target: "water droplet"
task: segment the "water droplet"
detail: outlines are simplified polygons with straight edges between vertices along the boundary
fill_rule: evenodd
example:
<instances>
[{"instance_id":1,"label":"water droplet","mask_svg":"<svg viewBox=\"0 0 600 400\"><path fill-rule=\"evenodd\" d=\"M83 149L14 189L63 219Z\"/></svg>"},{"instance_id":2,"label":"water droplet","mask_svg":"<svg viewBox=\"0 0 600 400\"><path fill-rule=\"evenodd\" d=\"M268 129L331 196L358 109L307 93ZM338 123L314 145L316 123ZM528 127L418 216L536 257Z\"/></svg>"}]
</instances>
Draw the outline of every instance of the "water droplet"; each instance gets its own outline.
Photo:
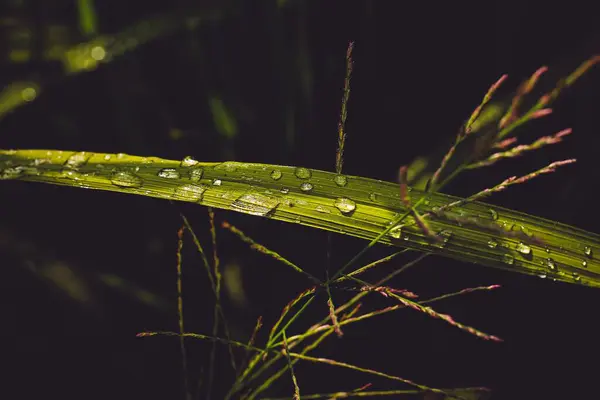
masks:
<instances>
[{"instance_id":1,"label":"water droplet","mask_svg":"<svg viewBox=\"0 0 600 400\"><path fill-rule=\"evenodd\" d=\"M110 179L111 183L117 186L121 187L134 188L141 187L144 181L138 176L132 173L125 171L116 171L111 175Z\"/></svg>"},{"instance_id":2,"label":"water droplet","mask_svg":"<svg viewBox=\"0 0 600 400\"><path fill-rule=\"evenodd\" d=\"M224 162L220 164L219 164L214 167L215 170L224 170L227 172L234 172L237 170L239 163L237 162Z\"/></svg>"},{"instance_id":3,"label":"water droplet","mask_svg":"<svg viewBox=\"0 0 600 400\"><path fill-rule=\"evenodd\" d=\"M195 168L189 171L189 177L191 181L198 182L202 177L204 172L203 168Z\"/></svg>"},{"instance_id":4,"label":"water droplet","mask_svg":"<svg viewBox=\"0 0 600 400\"><path fill-rule=\"evenodd\" d=\"M527 255L529 255L531 252L531 247L521 242L517 245L516 250L522 254Z\"/></svg>"},{"instance_id":5,"label":"water droplet","mask_svg":"<svg viewBox=\"0 0 600 400\"><path fill-rule=\"evenodd\" d=\"M176 169L172 168L164 168L160 170L159 169L158 175L159 177L169 179L177 179L181 178L179 173Z\"/></svg>"},{"instance_id":6,"label":"water droplet","mask_svg":"<svg viewBox=\"0 0 600 400\"><path fill-rule=\"evenodd\" d=\"M448 243L452 235L452 231L448 230L442 230L437 234L438 238L433 244L435 247L442 248Z\"/></svg>"},{"instance_id":7,"label":"water droplet","mask_svg":"<svg viewBox=\"0 0 600 400\"><path fill-rule=\"evenodd\" d=\"M284 194L288 194L289 193L289 189L287 188L283 188L279 191Z\"/></svg>"},{"instance_id":8,"label":"water droplet","mask_svg":"<svg viewBox=\"0 0 600 400\"><path fill-rule=\"evenodd\" d=\"M190 156L185 156L187 157L184 157L180 164L181 167L191 167L196 165L199 164L199 160L198 162L194 157Z\"/></svg>"},{"instance_id":9,"label":"water droplet","mask_svg":"<svg viewBox=\"0 0 600 400\"><path fill-rule=\"evenodd\" d=\"M498 218L498 213L493 209L489 209L489 211L493 220L497 220Z\"/></svg>"},{"instance_id":10,"label":"water droplet","mask_svg":"<svg viewBox=\"0 0 600 400\"><path fill-rule=\"evenodd\" d=\"M25 173L26 168L22 166L18 166L14 167L10 167L0 170L0 180L6 180L15 179L19 177Z\"/></svg>"},{"instance_id":11,"label":"water droplet","mask_svg":"<svg viewBox=\"0 0 600 400\"><path fill-rule=\"evenodd\" d=\"M584 254L589 257L591 258L593 256L593 252L591 247L589 246L585 246L584 250Z\"/></svg>"},{"instance_id":12,"label":"water droplet","mask_svg":"<svg viewBox=\"0 0 600 400\"><path fill-rule=\"evenodd\" d=\"M66 169L66 168L62 170L61 169L61 173L60 177L75 180L81 180L83 175L79 172L71 169Z\"/></svg>"},{"instance_id":13,"label":"water droplet","mask_svg":"<svg viewBox=\"0 0 600 400\"><path fill-rule=\"evenodd\" d=\"M389 235L395 239L400 239L402 235L402 225L395 225L388 233Z\"/></svg>"},{"instance_id":14,"label":"water droplet","mask_svg":"<svg viewBox=\"0 0 600 400\"><path fill-rule=\"evenodd\" d=\"M528 237L533 237L533 233L530 231L531 230L524 225L521 225L520 228L521 232Z\"/></svg>"},{"instance_id":15,"label":"water droplet","mask_svg":"<svg viewBox=\"0 0 600 400\"><path fill-rule=\"evenodd\" d=\"M259 216L266 216L270 213L273 212L280 202L278 199L258 194L244 194L237 199L231 204L232 208L238 211L249 214Z\"/></svg>"},{"instance_id":16,"label":"water droplet","mask_svg":"<svg viewBox=\"0 0 600 400\"><path fill-rule=\"evenodd\" d=\"M282 172L280 170L276 169L271 172L270 176L273 180L277 180L281 179L282 175Z\"/></svg>"},{"instance_id":17,"label":"water droplet","mask_svg":"<svg viewBox=\"0 0 600 400\"><path fill-rule=\"evenodd\" d=\"M189 184L179 186L174 190L173 197L178 199L196 202L201 200L205 191L206 191L206 187L197 185Z\"/></svg>"},{"instance_id":18,"label":"water droplet","mask_svg":"<svg viewBox=\"0 0 600 400\"><path fill-rule=\"evenodd\" d=\"M109 161L110 160L112 156L109 154L105 154L103 158L105 161Z\"/></svg>"},{"instance_id":19,"label":"water droplet","mask_svg":"<svg viewBox=\"0 0 600 400\"><path fill-rule=\"evenodd\" d=\"M78 152L70 156L66 161L64 165L69 168L76 169L81 167L86 164L93 154L94 153Z\"/></svg>"},{"instance_id":20,"label":"water droplet","mask_svg":"<svg viewBox=\"0 0 600 400\"><path fill-rule=\"evenodd\" d=\"M312 175L311 171L309 169L301 167L299 167L295 169L295 176L301 179L309 179Z\"/></svg>"},{"instance_id":21,"label":"water droplet","mask_svg":"<svg viewBox=\"0 0 600 400\"><path fill-rule=\"evenodd\" d=\"M547 258L546 263L547 267L551 270L554 271L558 270L557 269L556 265L553 259L549 258Z\"/></svg>"},{"instance_id":22,"label":"water droplet","mask_svg":"<svg viewBox=\"0 0 600 400\"><path fill-rule=\"evenodd\" d=\"M505 229L507 231L512 231L514 226L514 223L510 221L505 221L502 223L503 229Z\"/></svg>"},{"instance_id":23,"label":"water droplet","mask_svg":"<svg viewBox=\"0 0 600 400\"><path fill-rule=\"evenodd\" d=\"M328 215L331 211L327 208L323 206L319 205L315 208L317 212L323 213L327 213Z\"/></svg>"},{"instance_id":24,"label":"water droplet","mask_svg":"<svg viewBox=\"0 0 600 400\"><path fill-rule=\"evenodd\" d=\"M51 160L42 158L37 159L33 160L32 165L37 166L44 164L48 164L51 163Z\"/></svg>"},{"instance_id":25,"label":"water droplet","mask_svg":"<svg viewBox=\"0 0 600 400\"><path fill-rule=\"evenodd\" d=\"M487 243L488 247L494 249L498 246L498 242L497 242L494 240L489 240Z\"/></svg>"},{"instance_id":26,"label":"water droplet","mask_svg":"<svg viewBox=\"0 0 600 400\"><path fill-rule=\"evenodd\" d=\"M334 183L335 181L336 185L342 187L346 186L348 181L346 176L342 175L336 175L334 178Z\"/></svg>"},{"instance_id":27,"label":"water droplet","mask_svg":"<svg viewBox=\"0 0 600 400\"><path fill-rule=\"evenodd\" d=\"M588 264L589 263L585 260L582 260L582 267L587 268Z\"/></svg>"},{"instance_id":28,"label":"water droplet","mask_svg":"<svg viewBox=\"0 0 600 400\"><path fill-rule=\"evenodd\" d=\"M543 279L544 279L548 276L544 273L540 273L538 276Z\"/></svg>"},{"instance_id":29,"label":"water droplet","mask_svg":"<svg viewBox=\"0 0 600 400\"><path fill-rule=\"evenodd\" d=\"M337 198L334 204L336 208L337 208L344 214L348 214L353 212L356 208L356 204L353 200L346 198Z\"/></svg>"},{"instance_id":30,"label":"water droplet","mask_svg":"<svg viewBox=\"0 0 600 400\"><path fill-rule=\"evenodd\" d=\"M504 254L503 257L503 261L505 264L512 265L514 264L514 260L515 261L513 256L509 254Z\"/></svg>"},{"instance_id":31,"label":"water droplet","mask_svg":"<svg viewBox=\"0 0 600 400\"><path fill-rule=\"evenodd\" d=\"M378 200L378 195L375 193L370 193L369 195L369 199L374 202L377 202Z\"/></svg>"},{"instance_id":32,"label":"water droplet","mask_svg":"<svg viewBox=\"0 0 600 400\"><path fill-rule=\"evenodd\" d=\"M212 183L215 186L221 186L222 182L220 179L214 179Z\"/></svg>"},{"instance_id":33,"label":"water droplet","mask_svg":"<svg viewBox=\"0 0 600 400\"><path fill-rule=\"evenodd\" d=\"M580 282L581 281L581 277L575 272L573 272L572 275L573 279L577 282Z\"/></svg>"},{"instance_id":34,"label":"water droplet","mask_svg":"<svg viewBox=\"0 0 600 400\"><path fill-rule=\"evenodd\" d=\"M311 191L313 189L313 185L311 183L305 182L300 185L300 189L305 192Z\"/></svg>"}]
</instances>

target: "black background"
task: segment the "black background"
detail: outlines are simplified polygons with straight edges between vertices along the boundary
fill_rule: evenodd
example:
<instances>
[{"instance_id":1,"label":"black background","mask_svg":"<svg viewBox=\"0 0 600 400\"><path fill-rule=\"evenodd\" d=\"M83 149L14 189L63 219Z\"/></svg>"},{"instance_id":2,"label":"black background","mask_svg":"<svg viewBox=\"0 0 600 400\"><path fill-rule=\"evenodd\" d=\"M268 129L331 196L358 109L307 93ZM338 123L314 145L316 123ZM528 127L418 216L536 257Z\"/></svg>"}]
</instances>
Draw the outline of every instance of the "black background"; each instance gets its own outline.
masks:
<instances>
[{"instance_id":1,"label":"black background","mask_svg":"<svg viewBox=\"0 0 600 400\"><path fill-rule=\"evenodd\" d=\"M551 68L541 85L547 89L599 49L600 37L594 5L569 2L433 2L357 1L221 2L97 0L100 34L112 34L150 16L218 12L219 16L191 32L179 31L142 45L94 71L64 77L58 64L34 57L22 65L1 61L1 84L34 77L49 84L37 100L0 119L0 148L41 148L125 153L178 159L190 154L203 161L233 160L303 166L333 170L347 42L356 41L348 122L345 173L394 181L399 167L434 151L449 140L495 80L509 73L505 94L543 64ZM206 209L140 197L14 182L1 183L0 247L3 273L0 283L0 389L3 398L183 398L179 344L176 338L135 338L136 333L147 330L177 330L175 271L175 253L180 210L187 214L204 243L209 243ZM413 311L403 310L346 329L343 340L330 338L316 354L383 371L435 387L486 386L494 390L493 399L595 398L600 330L597 321L598 290L556 283L431 256L393 283L426 297L480 285L502 284L501 290L461 296L433 306L458 320L504 338L503 344L487 342ZM597 152L600 123L600 72L597 67L566 91L554 105L554 114L521 130L522 144L570 126L575 132L563 143L481 171L464 173L446 191L465 196L512 175L526 173L560 159L577 158L578 163L493 197L490 202L597 232ZM219 254L225 269L239 265L247 298L243 306L224 299L235 337L246 341L259 314L266 320L262 340L283 306L310 283L269 258L254 253L225 231L218 231ZM217 212L217 220L227 219L256 239L318 276L324 276L327 235L320 231L233 213ZM212 323L211 295L199 258L188 241L184 251L184 294L187 330L209 334ZM352 389L371 381L380 389L401 388L396 383L327 366L300 363L296 371L303 394ZM29 22L35 28L50 23L66 25L78 36L76 1L3 1L0 16ZM147 306L101 282L110 273L161 296L164 307ZM220 97L236 119L238 133L230 140L217 132L209 106L209 97ZM195 384L202 368L206 371L210 345L189 341L191 381ZM338 267L366 243L337 235L333 241L333 265ZM220 347L213 398L219 398L231 382L226 352ZM83 282L85 301L77 300L48 279L50 275ZM291 379L285 375L269 395L292 395ZM324 298L308 314L305 326L327 315ZM380 247L369 253L369 260L389 253ZM389 305L387 300L374 298L366 307ZM168 133L175 130L183 134L178 140Z\"/></svg>"}]
</instances>

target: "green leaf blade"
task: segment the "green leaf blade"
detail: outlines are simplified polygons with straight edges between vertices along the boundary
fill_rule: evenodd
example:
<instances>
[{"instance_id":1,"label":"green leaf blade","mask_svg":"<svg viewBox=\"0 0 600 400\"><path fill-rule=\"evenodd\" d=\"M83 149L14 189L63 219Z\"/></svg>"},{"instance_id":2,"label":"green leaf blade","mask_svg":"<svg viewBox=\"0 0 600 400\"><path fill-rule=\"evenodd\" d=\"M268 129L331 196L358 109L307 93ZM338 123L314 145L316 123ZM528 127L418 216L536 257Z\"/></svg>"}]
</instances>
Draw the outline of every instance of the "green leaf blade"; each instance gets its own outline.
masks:
<instances>
[{"instance_id":1,"label":"green leaf blade","mask_svg":"<svg viewBox=\"0 0 600 400\"><path fill-rule=\"evenodd\" d=\"M125 155L49 150L0 150L0 179L13 179L125 193L193 203L294 223L371 240L378 236L396 217L408 211L399 198L398 184L355 176L340 176L335 173L295 167L241 162L202 163L189 159L183 161ZM556 222L480 202L473 202L453 208L441 215L431 215L427 223L443 240L436 241L426 235L409 219L404 220L402 228L395 228L379 241L383 244L414 249L468 262L585 286L600 287L600 262L595 255L600 253L600 236ZM409 194L414 205L423 196L429 197L417 208L420 214L432 213L435 209L459 199L442 193L429 194L413 189Z\"/></svg>"}]
</instances>

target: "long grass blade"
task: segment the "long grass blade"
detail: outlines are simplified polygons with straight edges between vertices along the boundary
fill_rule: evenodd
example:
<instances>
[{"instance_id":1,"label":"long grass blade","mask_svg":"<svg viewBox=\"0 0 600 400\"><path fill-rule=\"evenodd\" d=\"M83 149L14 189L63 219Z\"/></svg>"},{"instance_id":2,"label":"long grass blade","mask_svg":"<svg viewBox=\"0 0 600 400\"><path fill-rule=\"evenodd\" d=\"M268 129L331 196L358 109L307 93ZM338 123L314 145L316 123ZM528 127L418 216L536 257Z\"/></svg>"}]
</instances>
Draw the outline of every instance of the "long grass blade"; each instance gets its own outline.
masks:
<instances>
[{"instance_id":1,"label":"long grass blade","mask_svg":"<svg viewBox=\"0 0 600 400\"><path fill-rule=\"evenodd\" d=\"M298 167L236 162L205 163L187 157L182 161L129 155L49 150L0 150L0 180L12 179L118 192L187 202L295 223L370 240L389 228L391 222L409 211L400 198L397 184L363 177L340 175L334 173ZM586 286L600 287L600 236L550 220L479 202L460 202L461 198L439 193L427 193L414 189L408 193L418 214L431 216L427 223L435 233L444 237L442 241L432 239L409 217L382 238L381 243L431 253L478 264ZM442 213L436 213L437 208L456 202L460 204Z\"/></svg>"}]
</instances>

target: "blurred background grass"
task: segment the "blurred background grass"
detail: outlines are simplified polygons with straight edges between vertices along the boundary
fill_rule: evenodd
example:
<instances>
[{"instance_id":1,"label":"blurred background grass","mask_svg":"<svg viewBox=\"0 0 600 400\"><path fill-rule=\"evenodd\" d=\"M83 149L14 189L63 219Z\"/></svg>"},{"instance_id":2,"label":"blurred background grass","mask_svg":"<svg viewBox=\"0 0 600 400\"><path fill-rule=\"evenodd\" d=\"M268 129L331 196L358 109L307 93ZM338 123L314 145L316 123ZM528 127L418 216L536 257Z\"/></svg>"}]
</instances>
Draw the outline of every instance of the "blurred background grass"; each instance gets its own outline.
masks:
<instances>
[{"instance_id":1,"label":"blurred background grass","mask_svg":"<svg viewBox=\"0 0 600 400\"><path fill-rule=\"evenodd\" d=\"M333 170L347 43L356 40L348 122L345 173L394 180L399 166L442 149L488 88L502 73L508 73L513 88L542 64L552 68L540 84L547 89L600 48L600 35L592 5L575 7L573 3L495 2L434 3L367 1L228 1L0 0L0 132L1 148L48 148L128 153L178 159L190 154L203 161L233 160L298 165ZM28 399L44 395L71 398L182 398L182 383L177 340L134 338L142 330L176 329L175 252L180 210L187 214L205 243L210 243L205 209L143 198L7 181L0 186L3 213L0 222L0 257L3 267L0 291L3 397ZM434 386L486 385L496 390L496 398L538 398L589 393L596 373L587 367L600 357L595 341L600 333L592 308L600 297L597 291L431 258L396 282L424 296L457 290L466 286L501 283L502 291L449 301L438 310L507 340L504 344L486 343L407 310L348 330L343 340L330 340L319 354L382 370ZM570 126L576 133L560 145L458 180L448 191L464 196L515 174L531 171L558 159L578 157L578 165L495 197L498 204L599 232L596 205L599 91L600 73L593 70L557 101L554 115L528 126L522 133L523 143ZM246 340L260 314L269 327L285 303L308 285L269 259L251 252L226 232L219 232L218 242L227 282L226 310L235 338ZM308 229L247 216L218 212L253 237L317 275L322 277L326 256L326 234ZM184 249L184 290L188 330L207 333L211 327L212 306L209 287L190 242ZM375 381L320 366L307 365L296 369L304 393L348 388L349 378L361 384ZM334 238L333 266L346 261L363 242L352 238ZM208 344L190 343L190 366L194 380L207 364ZM226 360L218 371L215 399L230 383ZM291 383L284 379L272 394L291 395ZM326 315L324 300L312 316ZM370 257L387 254L379 248Z\"/></svg>"}]
</instances>

